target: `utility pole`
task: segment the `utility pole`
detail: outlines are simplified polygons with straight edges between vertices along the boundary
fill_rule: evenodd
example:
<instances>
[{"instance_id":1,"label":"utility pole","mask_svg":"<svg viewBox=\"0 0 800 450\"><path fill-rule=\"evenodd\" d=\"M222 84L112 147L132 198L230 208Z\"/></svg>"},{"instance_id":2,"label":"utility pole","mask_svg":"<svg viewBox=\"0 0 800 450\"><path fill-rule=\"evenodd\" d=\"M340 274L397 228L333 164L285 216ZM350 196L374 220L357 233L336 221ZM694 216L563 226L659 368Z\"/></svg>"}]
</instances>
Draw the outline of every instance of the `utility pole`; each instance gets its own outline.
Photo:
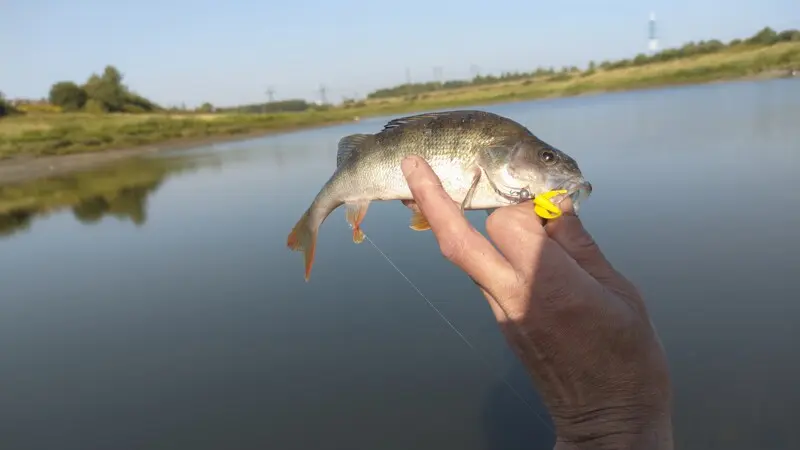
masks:
<instances>
[{"instance_id":1,"label":"utility pole","mask_svg":"<svg viewBox=\"0 0 800 450\"><path fill-rule=\"evenodd\" d=\"M268 103L272 103L274 99L274 92L273 87L269 86L266 92L268 96L269 101ZM267 103L263 104L262 107L262 114L266 114L267 112Z\"/></svg>"},{"instance_id":2,"label":"utility pole","mask_svg":"<svg viewBox=\"0 0 800 450\"><path fill-rule=\"evenodd\" d=\"M326 88L323 84L321 84L319 90L320 96L320 100L321 104L327 104L327 100L326 93L327 89Z\"/></svg>"}]
</instances>

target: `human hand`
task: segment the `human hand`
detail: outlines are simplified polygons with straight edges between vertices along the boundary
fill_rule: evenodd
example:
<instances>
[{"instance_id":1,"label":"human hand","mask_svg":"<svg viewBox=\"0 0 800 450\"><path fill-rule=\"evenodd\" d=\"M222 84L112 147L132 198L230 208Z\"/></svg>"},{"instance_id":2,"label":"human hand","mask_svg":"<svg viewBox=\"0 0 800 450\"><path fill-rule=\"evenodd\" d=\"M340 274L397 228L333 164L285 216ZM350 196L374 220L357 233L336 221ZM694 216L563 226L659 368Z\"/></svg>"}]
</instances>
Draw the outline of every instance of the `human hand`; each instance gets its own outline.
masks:
<instances>
[{"instance_id":1,"label":"human hand","mask_svg":"<svg viewBox=\"0 0 800 450\"><path fill-rule=\"evenodd\" d=\"M531 376L556 426L557 448L626 449L672 449L671 390L665 354L637 289L611 266L565 200L561 205L565 215L544 225L529 203L499 208L487 218L486 229L496 248L466 220L457 205L442 188L440 180L423 159L413 156L403 161L402 169L415 200L406 206L420 209L428 221L444 256L468 274L483 292L505 335Z\"/></svg>"}]
</instances>

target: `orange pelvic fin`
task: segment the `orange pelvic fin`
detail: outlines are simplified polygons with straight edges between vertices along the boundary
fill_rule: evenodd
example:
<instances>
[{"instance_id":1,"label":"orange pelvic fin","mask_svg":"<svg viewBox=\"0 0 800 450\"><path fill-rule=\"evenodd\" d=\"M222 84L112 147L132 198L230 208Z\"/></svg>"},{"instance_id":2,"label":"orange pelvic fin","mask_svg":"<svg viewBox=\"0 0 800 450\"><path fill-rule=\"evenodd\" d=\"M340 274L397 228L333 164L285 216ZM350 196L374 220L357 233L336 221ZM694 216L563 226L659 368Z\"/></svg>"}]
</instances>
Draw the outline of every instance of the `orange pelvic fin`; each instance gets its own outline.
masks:
<instances>
[{"instance_id":1,"label":"orange pelvic fin","mask_svg":"<svg viewBox=\"0 0 800 450\"><path fill-rule=\"evenodd\" d=\"M411 220L410 228L416 231L425 231L430 229L430 226L427 220L422 213L419 207L414 200L401 200L404 206L405 206L411 210L413 214Z\"/></svg>"},{"instance_id":2,"label":"orange pelvic fin","mask_svg":"<svg viewBox=\"0 0 800 450\"><path fill-rule=\"evenodd\" d=\"M358 244L363 242L365 236L360 227L360 225L365 216L370 203L370 200L351 203L346 203L346 218L353 230L353 242Z\"/></svg>"}]
</instances>

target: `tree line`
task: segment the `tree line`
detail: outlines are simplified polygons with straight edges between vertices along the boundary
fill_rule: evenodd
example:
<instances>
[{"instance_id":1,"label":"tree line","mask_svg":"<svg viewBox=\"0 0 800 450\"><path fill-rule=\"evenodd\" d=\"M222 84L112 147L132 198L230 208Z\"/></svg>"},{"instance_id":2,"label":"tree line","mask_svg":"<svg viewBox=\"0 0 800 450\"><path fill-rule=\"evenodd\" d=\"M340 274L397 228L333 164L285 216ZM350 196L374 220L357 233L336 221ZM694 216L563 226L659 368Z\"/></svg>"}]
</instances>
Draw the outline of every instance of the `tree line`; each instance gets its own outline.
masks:
<instances>
[{"instance_id":1,"label":"tree line","mask_svg":"<svg viewBox=\"0 0 800 450\"><path fill-rule=\"evenodd\" d=\"M300 112L310 109L313 105L301 99L292 99L261 104L246 105L227 108L215 108L209 101L192 110L184 106L165 108L129 90L122 82L123 76L114 66L107 66L102 75L93 74L82 86L70 81L63 81L56 83L51 87L48 99L50 103L59 106L64 112L81 111L100 113L113 113L117 112L134 113L158 112L201 113L259 113Z\"/></svg>"},{"instance_id":2,"label":"tree line","mask_svg":"<svg viewBox=\"0 0 800 450\"><path fill-rule=\"evenodd\" d=\"M471 79L453 80L438 82L407 83L387 88L378 89L368 94L366 98L375 99L417 95L437 91L527 79L542 78L554 81L567 78L570 74L581 73L588 75L594 73L598 70L612 70L627 67L639 66L718 52L728 48L743 46L765 46L772 45L782 42L800 42L800 30L791 29L778 32L766 26L748 39L734 39L727 44L715 39L706 41L690 42L680 47L665 49L651 55L641 53L632 58L615 61L605 61L598 63L590 61L584 71L574 66L557 69L553 67L540 67L530 72L511 72L503 73L498 76L489 75L483 76L476 76Z\"/></svg>"},{"instance_id":3,"label":"tree line","mask_svg":"<svg viewBox=\"0 0 800 450\"><path fill-rule=\"evenodd\" d=\"M93 73L82 85L72 81L60 81L53 84L49 91L47 99L41 102L59 107L62 112L119 113L149 113L153 112L200 113L224 112L231 113L257 113L300 112L317 106L302 99L293 99L225 108L215 108L212 104L207 102L192 110L183 105L166 108L130 90L123 82L123 75L115 66L107 65L101 74ZM0 91L0 116L21 113L21 109L5 99Z\"/></svg>"},{"instance_id":4,"label":"tree line","mask_svg":"<svg viewBox=\"0 0 800 450\"><path fill-rule=\"evenodd\" d=\"M79 85L72 81L59 81L52 85L48 97L49 103L58 106L65 112L84 111L92 113L141 113L158 111L164 109L150 100L130 90L123 82L123 75L115 66L107 65L101 74L92 73L83 84Z\"/></svg>"},{"instance_id":5,"label":"tree line","mask_svg":"<svg viewBox=\"0 0 800 450\"><path fill-rule=\"evenodd\" d=\"M299 112L329 108L331 105L319 105L300 99L293 99L222 108L216 108L208 102L195 109L188 109L184 106L166 108L130 90L123 82L123 75L115 66L107 65L101 74L92 73L82 85L72 81L60 81L52 84L46 101L66 112L83 111L93 113L146 113L150 112L243 113L258 114L288 112ZM766 26L748 39L733 39L727 44L715 39L706 41L690 42L680 47L666 49L651 55L641 53L632 58L597 63L590 61L584 71L575 66L558 68L541 67L529 72L506 72L499 75L479 75L470 79L452 80L441 82L408 83L376 90L367 95L368 99L410 96L436 91L492 84L525 79L543 79L553 81L567 79L574 74L590 75L598 70L612 70L626 67L639 66L712 53L739 46L765 46L783 42L800 42L800 31L793 29L778 32ZM7 100L0 91L0 117L23 112L22 108ZM352 106L353 100L345 102L345 106Z\"/></svg>"},{"instance_id":6,"label":"tree line","mask_svg":"<svg viewBox=\"0 0 800 450\"><path fill-rule=\"evenodd\" d=\"M0 91L0 117L18 113L18 111L5 97L4 93Z\"/></svg>"},{"instance_id":7,"label":"tree line","mask_svg":"<svg viewBox=\"0 0 800 450\"><path fill-rule=\"evenodd\" d=\"M289 99L287 100L275 101L271 102L252 104L226 108L217 108L217 112L248 113L267 113L290 112L302 112L311 109L316 105L308 102L302 99Z\"/></svg>"}]
</instances>

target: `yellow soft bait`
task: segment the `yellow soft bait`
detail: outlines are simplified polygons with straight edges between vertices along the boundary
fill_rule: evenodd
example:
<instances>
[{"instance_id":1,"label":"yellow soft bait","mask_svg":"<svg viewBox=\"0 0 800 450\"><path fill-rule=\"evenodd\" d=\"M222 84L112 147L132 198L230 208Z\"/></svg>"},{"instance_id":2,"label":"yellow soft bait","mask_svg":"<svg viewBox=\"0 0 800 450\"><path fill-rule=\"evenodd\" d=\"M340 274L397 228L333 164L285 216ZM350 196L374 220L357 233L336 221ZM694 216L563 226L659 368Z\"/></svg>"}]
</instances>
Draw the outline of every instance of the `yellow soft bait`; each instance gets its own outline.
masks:
<instances>
[{"instance_id":1,"label":"yellow soft bait","mask_svg":"<svg viewBox=\"0 0 800 450\"><path fill-rule=\"evenodd\" d=\"M554 219L562 215L562 212L559 207L550 201L550 199L558 195L567 193L567 190L553 190L555 191L550 191L537 195L533 198L534 210L537 215L545 219Z\"/></svg>"}]
</instances>

